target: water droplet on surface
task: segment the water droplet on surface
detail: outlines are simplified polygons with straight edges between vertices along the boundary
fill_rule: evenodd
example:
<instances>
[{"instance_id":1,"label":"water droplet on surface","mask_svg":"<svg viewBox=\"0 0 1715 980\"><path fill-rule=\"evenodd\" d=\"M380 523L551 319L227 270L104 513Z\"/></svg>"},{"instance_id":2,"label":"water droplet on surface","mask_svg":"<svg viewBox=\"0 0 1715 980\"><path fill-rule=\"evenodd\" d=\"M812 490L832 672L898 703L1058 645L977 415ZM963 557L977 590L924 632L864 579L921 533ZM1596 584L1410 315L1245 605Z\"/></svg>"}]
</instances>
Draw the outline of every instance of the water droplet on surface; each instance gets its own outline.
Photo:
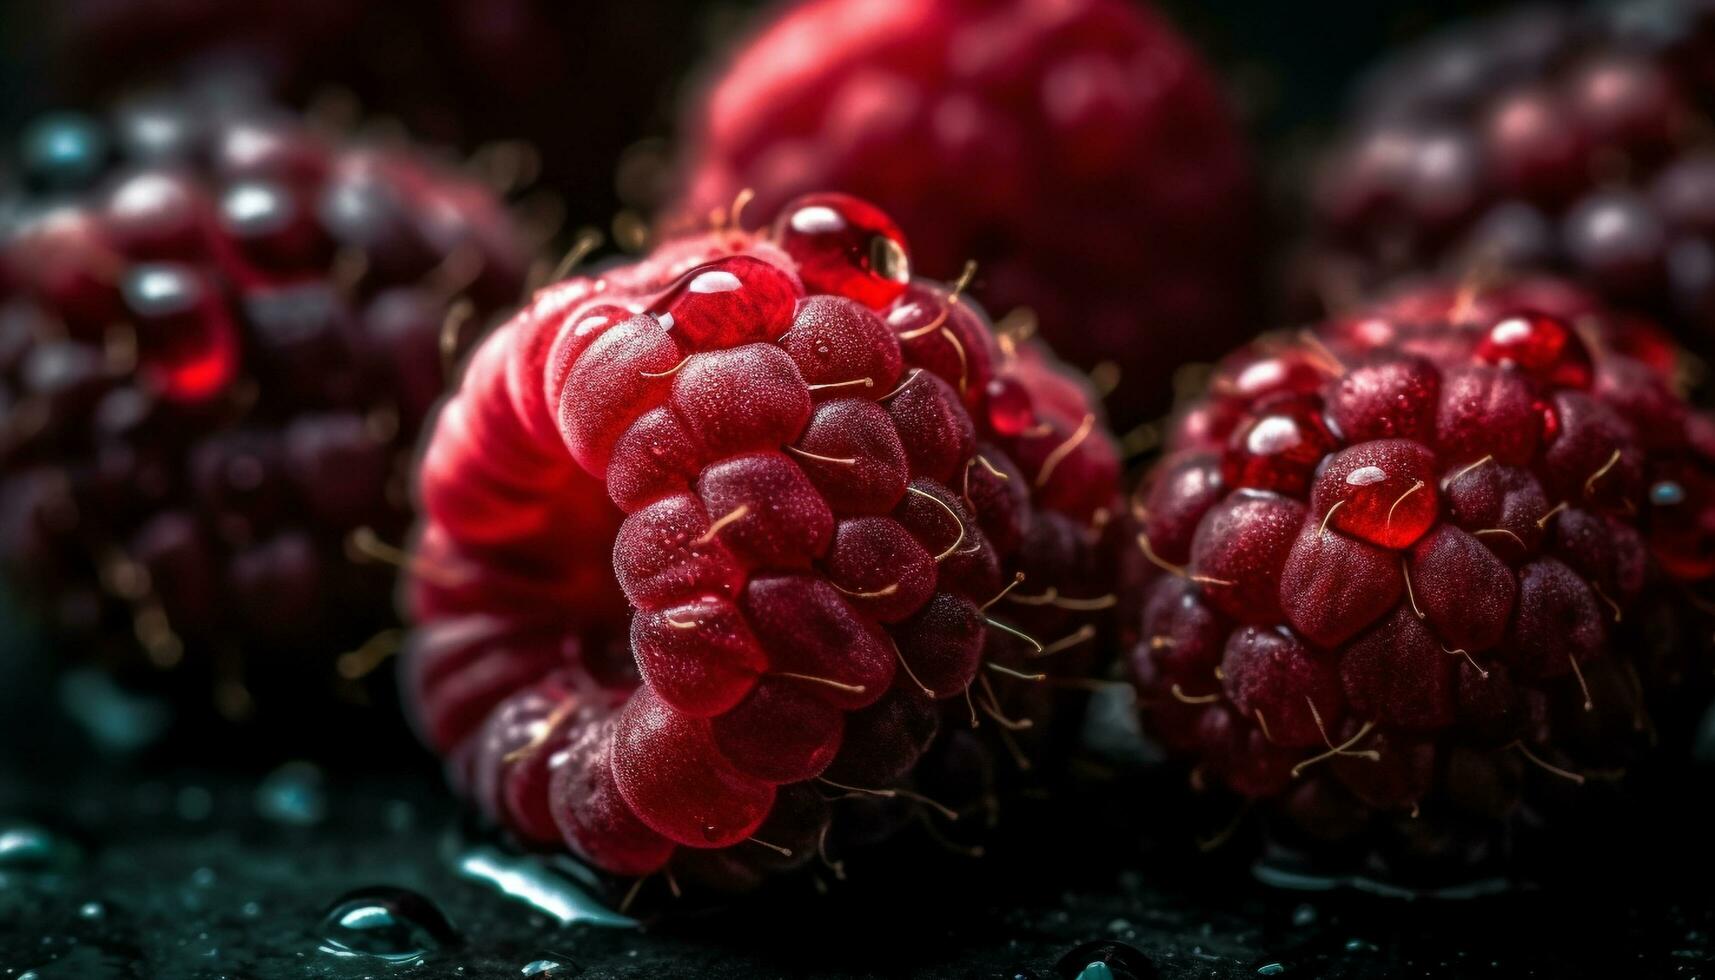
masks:
<instances>
[{"instance_id":1,"label":"water droplet on surface","mask_svg":"<svg viewBox=\"0 0 1715 980\"><path fill-rule=\"evenodd\" d=\"M1286 968L1282 964L1276 962L1263 965L1257 968L1257 974L1263 976L1276 976L1286 973Z\"/></svg>"},{"instance_id":2,"label":"water droplet on surface","mask_svg":"<svg viewBox=\"0 0 1715 980\"><path fill-rule=\"evenodd\" d=\"M198 887L205 888L211 887L217 880L216 872L212 868L206 867L199 867L193 871L190 877L191 882Z\"/></svg>"},{"instance_id":3,"label":"water droplet on surface","mask_svg":"<svg viewBox=\"0 0 1715 980\"><path fill-rule=\"evenodd\" d=\"M78 912L80 918L93 921L103 919L106 914L106 908L101 902L95 901L83 903Z\"/></svg>"},{"instance_id":4,"label":"water droplet on surface","mask_svg":"<svg viewBox=\"0 0 1715 980\"><path fill-rule=\"evenodd\" d=\"M1308 904L1300 904L1294 910L1292 920L1294 926L1302 928L1310 925L1316 922L1318 917L1317 909L1313 906Z\"/></svg>"},{"instance_id":5,"label":"water droplet on surface","mask_svg":"<svg viewBox=\"0 0 1715 980\"><path fill-rule=\"evenodd\" d=\"M33 871L64 870L76 864L81 856L80 848L68 839L35 825L20 823L0 826L0 870Z\"/></svg>"},{"instance_id":6,"label":"water droplet on surface","mask_svg":"<svg viewBox=\"0 0 1715 980\"><path fill-rule=\"evenodd\" d=\"M521 974L526 977L547 976L554 976L555 972L567 969L566 965L558 961L550 959L538 959L527 964L521 968Z\"/></svg>"},{"instance_id":7,"label":"water droplet on surface","mask_svg":"<svg viewBox=\"0 0 1715 980\"><path fill-rule=\"evenodd\" d=\"M332 904L321 920L319 951L338 957L372 957L395 963L414 962L437 950L458 944L457 934L442 912L427 898L410 890L388 886L376 886L349 893Z\"/></svg>"},{"instance_id":8,"label":"water droplet on surface","mask_svg":"<svg viewBox=\"0 0 1715 980\"><path fill-rule=\"evenodd\" d=\"M1345 950L1352 953L1367 952L1372 952L1377 951L1378 947L1364 939L1354 938L1348 940L1344 945Z\"/></svg>"},{"instance_id":9,"label":"water droplet on surface","mask_svg":"<svg viewBox=\"0 0 1715 980\"><path fill-rule=\"evenodd\" d=\"M492 846L482 846L459 855L455 861L457 871L464 876L484 883L550 916L563 925L579 922L612 927L636 927L639 922L610 910L591 894L598 886L598 879L571 860L556 860L551 867L541 858L509 855Z\"/></svg>"},{"instance_id":10,"label":"water droplet on surface","mask_svg":"<svg viewBox=\"0 0 1715 980\"><path fill-rule=\"evenodd\" d=\"M327 811L327 798L323 773L315 765L305 762L290 762L273 771L258 785L254 799L256 809L264 818L283 824L304 827L317 825L325 818Z\"/></svg>"},{"instance_id":11,"label":"water droplet on surface","mask_svg":"<svg viewBox=\"0 0 1715 980\"><path fill-rule=\"evenodd\" d=\"M1152 980L1159 974L1151 960L1138 949L1125 943L1109 940L1098 940L1081 944L1063 956L1055 965L1055 973L1066 980Z\"/></svg>"}]
</instances>

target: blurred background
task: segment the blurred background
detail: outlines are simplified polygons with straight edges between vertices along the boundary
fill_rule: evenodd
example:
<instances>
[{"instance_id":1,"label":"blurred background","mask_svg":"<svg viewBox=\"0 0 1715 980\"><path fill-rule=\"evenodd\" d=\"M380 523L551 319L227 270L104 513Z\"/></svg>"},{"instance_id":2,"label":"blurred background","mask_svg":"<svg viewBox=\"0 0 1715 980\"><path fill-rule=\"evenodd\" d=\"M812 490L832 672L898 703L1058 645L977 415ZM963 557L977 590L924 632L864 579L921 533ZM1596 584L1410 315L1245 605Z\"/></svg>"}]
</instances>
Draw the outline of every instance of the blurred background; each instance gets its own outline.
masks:
<instances>
[{"instance_id":1,"label":"blurred background","mask_svg":"<svg viewBox=\"0 0 1715 980\"><path fill-rule=\"evenodd\" d=\"M10 3L0 13L5 62L0 67L0 121L11 134L44 111L92 106L137 87L203 75L248 78L299 105L400 123L418 137L472 149L494 140L527 140L543 155L542 185L565 197L569 222L605 226L622 208L647 209L658 203L661 167L668 158L689 91L774 3L673 0L567 4L538 0L428 0L422 3L264 0L243 6L210 0L75 0L60 4ZM1432 4L1331 0L1307 9L1243 0L1158 4L1222 72L1239 109L1270 160L1299 148L1334 119L1356 75L1382 51L1464 16L1501 5L1465 0Z\"/></svg>"}]
</instances>

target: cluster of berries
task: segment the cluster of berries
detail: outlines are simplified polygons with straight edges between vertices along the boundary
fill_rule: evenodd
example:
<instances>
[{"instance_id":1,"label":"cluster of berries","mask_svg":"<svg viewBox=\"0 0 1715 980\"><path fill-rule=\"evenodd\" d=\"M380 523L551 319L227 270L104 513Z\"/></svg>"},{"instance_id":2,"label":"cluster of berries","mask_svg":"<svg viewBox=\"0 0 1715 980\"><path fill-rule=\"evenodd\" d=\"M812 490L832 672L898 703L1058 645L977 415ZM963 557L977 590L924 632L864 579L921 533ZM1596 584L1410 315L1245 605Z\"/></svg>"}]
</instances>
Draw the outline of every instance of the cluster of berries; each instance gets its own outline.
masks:
<instances>
[{"instance_id":1,"label":"cluster of berries","mask_svg":"<svg viewBox=\"0 0 1715 980\"><path fill-rule=\"evenodd\" d=\"M105 659L199 666L233 717L266 692L299 711L330 664L361 675L388 651L390 561L403 564L411 627L401 673L411 718L464 794L523 843L570 850L602 872L735 890L878 839L921 817L938 827L993 806L998 770L1067 758L1090 685L1133 684L1149 731L1206 786L1260 802L1297 841L1371 842L1417 858L1483 849L1575 787L1648 756L1667 705L1705 673L1706 587L1715 573L1715 419L1687 406L1693 364L1662 329L1706 339L1715 323L1715 159L1696 146L1714 100L1715 7L1687 1L1663 17L1530 12L1439 43L1381 73L1321 182L1309 272L1328 298L1356 297L1317 326L1243 346L1162 429L1165 451L1125 506L1122 454L1108 417L1129 427L1168 407L1172 377L1255 331L1254 201L1244 148L1212 78L1166 24L1124 0L812 0L782 15L740 52L694 113L677 195L648 254L539 289L512 319L481 335L524 292L532 250L494 192L415 150L328 137L275 112L206 99L128 104L107 123L55 117L33 130L0 209L0 555L48 620Z\"/></svg>"},{"instance_id":2,"label":"cluster of berries","mask_svg":"<svg viewBox=\"0 0 1715 980\"><path fill-rule=\"evenodd\" d=\"M72 115L46 118L28 133L16 183L0 193L0 396L7 422L0 436L0 516L5 566L52 626L97 659L136 669L138 645L155 668L183 667L212 684L222 714L249 716L256 691L293 716L305 690L335 686L334 653L356 650L392 624L390 573L364 555L410 527L408 468L416 437L441 390L447 325L473 332L522 292L529 250L503 206L477 182L420 154L323 137L277 111L209 99L140 99L103 121ZM329 654L307 665L305 647Z\"/></svg>"}]
</instances>

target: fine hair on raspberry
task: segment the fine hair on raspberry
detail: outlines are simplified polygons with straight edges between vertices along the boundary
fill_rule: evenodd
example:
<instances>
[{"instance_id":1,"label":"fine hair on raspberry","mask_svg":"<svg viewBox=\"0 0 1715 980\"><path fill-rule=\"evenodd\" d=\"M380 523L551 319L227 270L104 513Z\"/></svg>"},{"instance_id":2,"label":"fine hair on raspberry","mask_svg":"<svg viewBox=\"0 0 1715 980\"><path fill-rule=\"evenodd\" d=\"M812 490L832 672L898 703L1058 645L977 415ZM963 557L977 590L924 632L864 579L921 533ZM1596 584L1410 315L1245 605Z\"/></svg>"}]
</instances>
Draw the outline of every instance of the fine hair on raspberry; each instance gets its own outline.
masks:
<instances>
[{"instance_id":1,"label":"fine hair on raspberry","mask_svg":"<svg viewBox=\"0 0 1715 980\"><path fill-rule=\"evenodd\" d=\"M552 285L476 350L423 451L419 487L425 520L412 557L414 631L403 669L420 734L449 760L455 781L489 815L525 842L571 852L610 874L728 889L749 888L775 872L815 864L838 875L842 847L918 816L949 823L982 802L944 796L920 778L931 758L963 751L971 727L1023 760L1054 716L1053 675L1086 672L1112 628L1122 543L1117 451L1087 388L1034 342L998 334L957 285L911 278L906 240L886 215L858 199L833 194L800 197L756 233L732 225L666 242L638 261Z\"/></svg>"},{"instance_id":2,"label":"fine hair on raspberry","mask_svg":"<svg viewBox=\"0 0 1715 980\"><path fill-rule=\"evenodd\" d=\"M1477 855L1578 790L1588 794L1651 751L1662 705L1704 668L1693 663L1700 612L1685 597L1715 574L1715 455L1709 416L1690 411L1678 393L1671 346L1655 328L1609 311L1589 293L1555 280L1530 279L1489 286L1424 281L1306 331L1263 338L1220 364L1205 395L1175 419L1166 453L1133 498L1139 545L1158 572L1146 591L1133 665L1149 729L1194 771L1194 782L1255 801L1297 842L1364 841L1403 860Z\"/></svg>"}]
</instances>

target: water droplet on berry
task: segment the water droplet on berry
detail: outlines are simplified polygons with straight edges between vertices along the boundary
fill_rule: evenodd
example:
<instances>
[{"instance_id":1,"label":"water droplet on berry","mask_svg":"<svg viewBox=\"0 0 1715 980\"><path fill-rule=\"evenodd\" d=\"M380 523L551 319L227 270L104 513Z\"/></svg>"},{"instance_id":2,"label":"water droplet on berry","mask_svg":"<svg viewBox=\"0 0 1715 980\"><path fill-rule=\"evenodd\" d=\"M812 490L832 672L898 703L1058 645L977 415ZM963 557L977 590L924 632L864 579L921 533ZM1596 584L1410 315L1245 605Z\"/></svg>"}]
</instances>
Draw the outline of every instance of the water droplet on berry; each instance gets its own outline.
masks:
<instances>
[{"instance_id":1,"label":"water droplet on berry","mask_svg":"<svg viewBox=\"0 0 1715 980\"><path fill-rule=\"evenodd\" d=\"M147 263L134 267L124 283L123 295L136 320L139 367L152 380L165 398L182 402L202 401L220 392L234 379L238 366L236 330L224 303L214 294L214 286L190 267L171 263Z\"/></svg>"},{"instance_id":2,"label":"water droplet on berry","mask_svg":"<svg viewBox=\"0 0 1715 980\"><path fill-rule=\"evenodd\" d=\"M1390 439L1359 443L1334 454L1315 482L1311 509L1316 520L1326 519L1333 528L1384 548L1404 548L1422 536L1437 519L1439 509L1434 455L1425 446L1410 440Z\"/></svg>"},{"instance_id":3,"label":"water droplet on berry","mask_svg":"<svg viewBox=\"0 0 1715 980\"><path fill-rule=\"evenodd\" d=\"M107 154L107 141L100 126L88 118L74 114L62 114L44 117L26 132L23 142L23 167L32 180L53 189L69 189L86 185L99 175Z\"/></svg>"},{"instance_id":4,"label":"water droplet on berry","mask_svg":"<svg viewBox=\"0 0 1715 980\"><path fill-rule=\"evenodd\" d=\"M458 937L443 913L427 898L410 890L388 886L377 886L350 893L336 901L323 916L319 951L339 957L372 957L394 963L416 963L430 953L458 942Z\"/></svg>"},{"instance_id":5,"label":"water droplet on berry","mask_svg":"<svg viewBox=\"0 0 1715 980\"><path fill-rule=\"evenodd\" d=\"M1653 506L1675 506L1681 504L1685 499L1685 492L1681 485L1672 481L1662 481L1653 485L1650 490L1650 501Z\"/></svg>"},{"instance_id":6,"label":"water droplet on berry","mask_svg":"<svg viewBox=\"0 0 1715 980\"><path fill-rule=\"evenodd\" d=\"M682 334L688 344L701 348L724 347L775 339L789 327L799 292L787 273L772 264L750 256L739 255L724 258L690 270L650 306L665 328Z\"/></svg>"},{"instance_id":7,"label":"water droplet on berry","mask_svg":"<svg viewBox=\"0 0 1715 980\"><path fill-rule=\"evenodd\" d=\"M1029 394L1023 385L1013 378L999 377L990 381L986 387L988 420L991 428L999 435L1009 437L1016 436L1031 428L1035 423L1034 408Z\"/></svg>"},{"instance_id":8,"label":"water droplet on berry","mask_svg":"<svg viewBox=\"0 0 1715 980\"><path fill-rule=\"evenodd\" d=\"M1257 488L1298 496L1306 490L1316 465L1336 443L1318 411L1304 403L1292 402L1277 407L1253 419L1233 433L1223 460L1222 477L1227 486Z\"/></svg>"},{"instance_id":9,"label":"water droplet on berry","mask_svg":"<svg viewBox=\"0 0 1715 980\"><path fill-rule=\"evenodd\" d=\"M815 194L803 196L785 206L773 229L776 241L797 263L807 292L841 295L879 310L899 297L910 280L910 263L902 231L883 211L857 198L841 194Z\"/></svg>"},{"instance_id":10,"label":"water droplet on berry","mask_svg":"<svg viewBox=\"0 0 1715 980\"><path fill-rule=\"evenodd\" d=\"M1590 354L1577 336L1559 319L1545 315L1529 314L1507 317L1493 325L1477 346L1476 354L1479 359L1497 365L1511 364L1542 381L1561 387L1588 388L1594 378Z\"/></svg>"}]
</instances>

